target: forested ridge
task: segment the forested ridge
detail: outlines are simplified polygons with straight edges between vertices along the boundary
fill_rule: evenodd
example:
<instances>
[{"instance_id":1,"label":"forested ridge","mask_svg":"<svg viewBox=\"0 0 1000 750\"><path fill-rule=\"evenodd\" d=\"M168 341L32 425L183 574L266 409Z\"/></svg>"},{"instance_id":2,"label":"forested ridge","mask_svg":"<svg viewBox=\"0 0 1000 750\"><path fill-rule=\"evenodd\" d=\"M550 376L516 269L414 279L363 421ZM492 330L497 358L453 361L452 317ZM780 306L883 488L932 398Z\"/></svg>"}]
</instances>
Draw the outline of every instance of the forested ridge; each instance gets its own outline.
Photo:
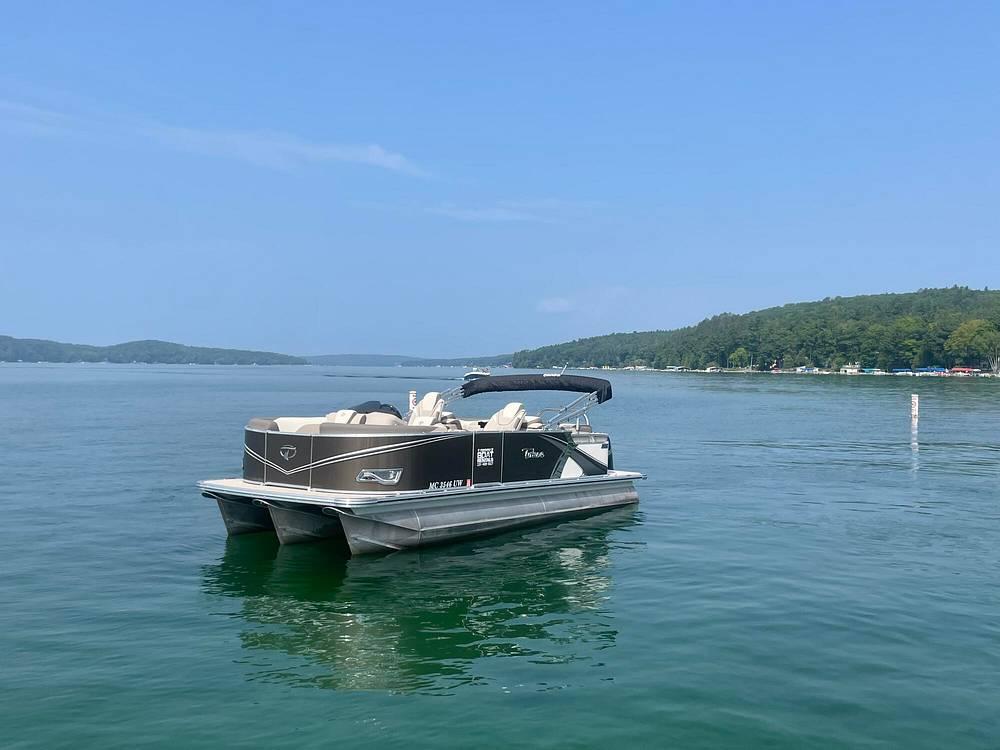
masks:
<instances>
[{"instance_id":1,"label":"forested ridge","mask_svg":"<svg viewBox=\"0 0 1000 750\"><path fill-rule=\"evenodd\" d=\"M488 366L493 366L507 363L511 361L512 354L455 357L457 358L433 358L404 355L360 354L330 354L326 355L310 355L305 357L310 364L322 365L365 366L469 366L477 365Z\"/></svg>"},{"instance_id":2,"label":"forested ridge","mask_svg":"<svg viewBox=\"0 0 1000 750\"><path fill-rule=\"evenodd\" d=\"M512 359L516 367L575 366L681 366L700 369L710 365L767 368L777 362L781 367L812 366L835 368L849 362L886 369L944 365L988 366L1000 350L1000 292L953 287L905 293L828 298L817 302L796 303L743 314L722 313L686 328L645 332L617 333L517 352Z\"/></svg>"},{"instance_id":3,"label":"forested ridge","mask_svg":"<svg viewBox=\"0 0 1000 750\"><path fill-rule=\"evenodd\" d=\"M306 364L305 359L271 352L187 346L170 342L153 340L135 341L109 346L97 346L63 343L49 340L12 338L8 336L0 336L0 361L11 362L88 362L182 364Z\"/></svg>"}]
</instances>

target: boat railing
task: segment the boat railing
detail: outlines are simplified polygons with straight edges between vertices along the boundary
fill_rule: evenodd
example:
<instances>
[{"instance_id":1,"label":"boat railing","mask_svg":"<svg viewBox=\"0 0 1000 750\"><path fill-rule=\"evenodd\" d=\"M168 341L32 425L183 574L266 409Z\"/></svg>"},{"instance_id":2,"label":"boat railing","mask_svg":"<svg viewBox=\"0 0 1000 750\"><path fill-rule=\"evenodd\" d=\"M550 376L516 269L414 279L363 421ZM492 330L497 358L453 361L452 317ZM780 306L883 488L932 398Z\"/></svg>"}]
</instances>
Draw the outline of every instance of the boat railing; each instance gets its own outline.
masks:
<instances>
[{"instance_id":1,"label":"boat railing","mask_svg":"<svg viewBox=\"0 0 1000 750\"><path fill-rule=\"evenodd\" d=\"M557 427L561 423L571 421L580 417L586 416L588 410L599 403L597 393L588 393L581 396L570 403L560 408L551 410L554 412L552 416L545 420L545 429L552 429ZM542 413L550 410L545 408Z\"/></svg>"},{"instance_id":2,"label":"boat railing","mask_svg":"<svg viewBox=\"0 0 1000 750\"><path fill-rule=\"evenodd\" d=\"M538 416L543 420L543 426L548 427L548 420L543 416L547 413L550 412L557 414L563 409L556 407L548 407L540 411ZM576 415L574 418L578 428L581 424L590 427L589 415L585 413ZM564 417L560 417L559 425L567 424L570 421Z\"/></svg>"},{"instance_id":3,"label":"boat railing","mask_svg":"<svg viewBox=\"0 0 1000 750\"><path fill-rule=\"evenodd\" d=\"M548 412L552 412L551 416L544 420L545 429L558 428L560 423L571 421L586 415L590 408L600 403L599 395L596 391L583 394L565 406L559 407L551 407L544 409L539 413L539 417ZM454 401L464 397L463 386L457 386L440 393L440 398L445 406ZM589 417L586 423L589 424Z\"/></svg>"},{"instance_id":4,"label":"boat railing","mask_svg":"<svg viewBox=\"0 0 1000 750\"><path fill-rule=\"evenodd\" d=\"M446 405L462 397L462 386L460 385L440 393L440 397L445 406Z\"/></svg>"}]
</instances>

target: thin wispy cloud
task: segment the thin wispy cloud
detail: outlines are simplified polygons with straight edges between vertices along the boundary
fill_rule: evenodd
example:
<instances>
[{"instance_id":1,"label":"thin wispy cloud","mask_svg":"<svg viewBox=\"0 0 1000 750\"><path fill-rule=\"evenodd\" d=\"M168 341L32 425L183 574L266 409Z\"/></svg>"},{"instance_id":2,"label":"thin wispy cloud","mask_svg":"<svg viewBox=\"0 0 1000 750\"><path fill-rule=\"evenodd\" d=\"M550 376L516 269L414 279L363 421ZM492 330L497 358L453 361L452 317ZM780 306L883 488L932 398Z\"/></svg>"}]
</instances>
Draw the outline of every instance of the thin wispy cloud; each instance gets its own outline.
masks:
<instances>
[{"instance_id":1,"label":"thin wispy cloud","mask_svg":"<svg viewBox=\"0 0 1000 750\"><path fill-rule=\"evenodd\" d=\"M74 137L89 140L115 140L123 137L140 139L161 148L241 161L269 168L288 169L306 164L339 163L358 164L413 175L427 174L407 157L376 144L344 144L309 140L292 134L262 131L218 130L174 126L152 120L96 115L77 115L39 108L25 103L0 99L0 130L23 135L55 137Z\"/></svg>"},{"instance_id":2,"label":"thin wispy cloud","mask_svg":"<svg viewBox=\"0 0 1000 750\"><path fill-rule=\"evenodd\" d=\"M72 118L57 112L18 102L0 99L0 126L4 131L27 135L41 135L48 136L71 132L73 123Z\"/></svg>"},{"instance_id":3,"label":"thin wispy cloud","mask_svg":"<svg viewBox=\"0 0 1000 750\"><path fill-rule=\"evenodd\" d=\"M151 125L142 129L142 133L162 145L179 150L211 156L241 160L267 167L287 169L306 163L339 162L360 164L413 174L422 174L415 164L400 154L389 151L376 144L360 145L348 145L309 141L292 135L272 132L232 131L215 131L159 125Z\"/></svg>"}]
</instances>

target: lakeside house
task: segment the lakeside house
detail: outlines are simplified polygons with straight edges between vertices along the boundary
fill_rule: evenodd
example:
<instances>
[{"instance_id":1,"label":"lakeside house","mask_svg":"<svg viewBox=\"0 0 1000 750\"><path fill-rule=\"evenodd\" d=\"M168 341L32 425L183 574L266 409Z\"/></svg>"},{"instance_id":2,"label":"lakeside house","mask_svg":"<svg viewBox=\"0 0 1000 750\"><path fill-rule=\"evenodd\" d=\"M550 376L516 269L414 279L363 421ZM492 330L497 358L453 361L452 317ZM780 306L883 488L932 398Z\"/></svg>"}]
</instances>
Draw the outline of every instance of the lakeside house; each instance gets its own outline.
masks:
<instances>
[{"instance_id":1,"label":"lakeside house","mask_svg":"<svg viewBox=\"0 0 1000 750\"><path fill-rule=\"evenodd\" d=\"M681 365L673 365L660 368L644 366L626 366L616 367L607 365L573 368L612 371L638 371L680 373L737 373L756 374L768 372L776 374L855 375L921 377L971 377L1000 379L1000 374L972 367L960 365L950 368L939 366L932 366L917 368L894 368L889 371L876 367L862 367L859 362L845 364L836 371L810 365L799 366L792 369L785 369L775 366L767 370L756 370L749 368L723 368L713 365L700 369L689 368Z\"/></svg>"}]
</instances>

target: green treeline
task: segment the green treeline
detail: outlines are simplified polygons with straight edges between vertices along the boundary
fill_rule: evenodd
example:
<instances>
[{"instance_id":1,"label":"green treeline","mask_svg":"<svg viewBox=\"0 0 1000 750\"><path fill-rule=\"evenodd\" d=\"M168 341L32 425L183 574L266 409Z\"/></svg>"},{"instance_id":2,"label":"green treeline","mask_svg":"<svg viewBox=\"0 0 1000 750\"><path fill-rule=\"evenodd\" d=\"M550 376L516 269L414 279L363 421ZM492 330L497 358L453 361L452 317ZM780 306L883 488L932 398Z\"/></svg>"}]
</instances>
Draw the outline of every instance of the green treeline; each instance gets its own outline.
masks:
<instances>
[{"instance_id":1,"label":"green treeline","mask_svg":"<svg viewBox=\"0 0 1000 750\"><path fill-rule=\"evenodd\" d=\"M297 357L267 352L187 346L169 342L150 340L129 342L105 347L62 343L46 340L13 338L8 336L0 336L0 362L89 362L179 364L290 364L306 364L305 360Z\"/></svg>"},{"instance_id":2,"label":"green treeline","mask_svg":"<svg viewBox=\"0 0 1000 750\"><path fill-rule=\"evenodd\" d=\"M305 357L310 364L325 365L360 366L466 366L474 365L493 366L510 363L512 354L478 356L453 358L429 358L401 355L363 354L331 354L329 355L313 355Z\"/></svg>"},{"instance_id":3,"label":"green treeline","mask_svg":"<svg viewBox=\"0 0 1000 750\"><path fill-rule=\"evenodd\" d=\"M619 366L642 365L660 368L677 365L693 368L721 366L766 368L777 362L784 368L809 365L835 369L848 362L885 369L943 365L995 366L1000 347L1000 292L956 287L944 289L927 289L911 293L829 298L816 302L791 304L740 315L724 313L678 330L610 334L516 353L512 359L516 367L575 366Z\"/></svg>"}]
</instances>

